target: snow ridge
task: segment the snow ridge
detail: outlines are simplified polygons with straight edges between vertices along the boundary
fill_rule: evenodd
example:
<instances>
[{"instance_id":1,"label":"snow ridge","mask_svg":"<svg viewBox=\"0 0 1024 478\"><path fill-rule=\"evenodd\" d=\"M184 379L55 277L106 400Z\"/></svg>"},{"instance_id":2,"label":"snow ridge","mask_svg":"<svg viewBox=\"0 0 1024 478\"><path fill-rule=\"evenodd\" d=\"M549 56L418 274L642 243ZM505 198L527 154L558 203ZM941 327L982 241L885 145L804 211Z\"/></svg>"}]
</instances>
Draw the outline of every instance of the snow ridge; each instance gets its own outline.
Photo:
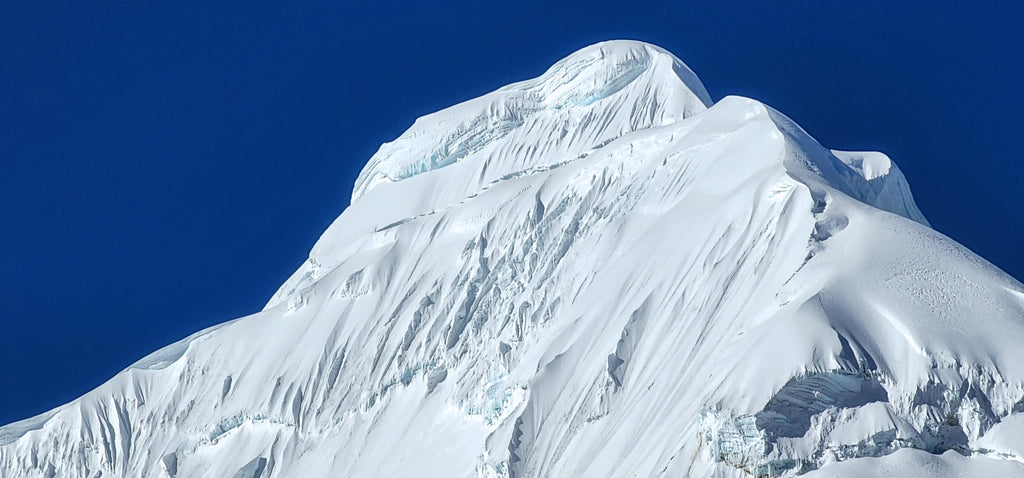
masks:
<instances>
[{"instance_id":1,"label":"snow ridge","mask_svg":"<svg viewBox=\"0 0 1024 478\"><path fill-rule=\"evenodd\" d=\"M882 153L829 151L783 114L752 99L730 96L713 103L699 80L679 59L661 48L635 41L611 41L583 48L539 76L424 117L371 158L356 183L352 203L324 233L304 263L260 312L195 334L150 355L88 394L47 414L0 428L0 476L234 476L252 478L295 476L795 476L928 476L935 472L1024 477L1024 305L1024 286L927 225L898 167Z\"/></svg>"}]
</instances>

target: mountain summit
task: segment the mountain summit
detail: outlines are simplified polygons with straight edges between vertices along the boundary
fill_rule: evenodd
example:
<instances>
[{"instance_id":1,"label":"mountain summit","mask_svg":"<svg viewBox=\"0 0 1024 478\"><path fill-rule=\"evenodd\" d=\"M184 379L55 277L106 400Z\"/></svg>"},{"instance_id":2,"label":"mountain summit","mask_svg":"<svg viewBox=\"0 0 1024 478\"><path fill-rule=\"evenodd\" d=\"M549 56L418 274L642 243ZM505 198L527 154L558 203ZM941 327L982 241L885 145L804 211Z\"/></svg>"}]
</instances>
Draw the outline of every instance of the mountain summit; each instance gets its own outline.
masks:
<instances>
[{"instance_id":1,"label":"mountain summit","mask_svg":"<svg viewBox=\"0 0 1024 478\"><path fill-rule=\"evenodd\" d=\"M1024 285L928 226L896 164L882 153L829 151L784 115L755 100L729 96L714 103L695 74L670 52L641 42L615 41L584 47L541 75L421 118L369 160L356 182L351 204L320 238L307 260L258 313L198 332L139 361L90 393L45 414L0 428L0 477L371 477L392 476L494 477L643 476L1024 476Z\"/></svg>"}]
</instances>

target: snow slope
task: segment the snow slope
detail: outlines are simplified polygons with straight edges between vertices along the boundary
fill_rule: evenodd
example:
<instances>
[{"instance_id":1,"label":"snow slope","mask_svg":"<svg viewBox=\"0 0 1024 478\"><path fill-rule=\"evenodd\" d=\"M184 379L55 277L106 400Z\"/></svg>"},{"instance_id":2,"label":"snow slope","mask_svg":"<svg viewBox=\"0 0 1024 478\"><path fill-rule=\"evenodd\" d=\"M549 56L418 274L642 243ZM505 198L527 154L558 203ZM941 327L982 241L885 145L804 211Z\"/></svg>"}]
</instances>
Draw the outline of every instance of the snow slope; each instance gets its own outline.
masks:
<instances>
[{"instance_id":1,"label":"snow slope","mask_svg":"<svg viewBox=\"0 0 1024 478\"><path fill-rule=\"evenodd\" d=\"M357 181L351 205L322 236L305 262L259 313L202 331L151 354L78 400L37 417L0 428L0 476L54 477L515 476L934 476L1024 476L1024 285L928 226L898 168L882 153L828 151L782 114L754 100L728 96L714 104L696 76L675 56L653 45L617 40L583 48L539 76L424 117L372 157Z\"/></svg>"}]
</instances>

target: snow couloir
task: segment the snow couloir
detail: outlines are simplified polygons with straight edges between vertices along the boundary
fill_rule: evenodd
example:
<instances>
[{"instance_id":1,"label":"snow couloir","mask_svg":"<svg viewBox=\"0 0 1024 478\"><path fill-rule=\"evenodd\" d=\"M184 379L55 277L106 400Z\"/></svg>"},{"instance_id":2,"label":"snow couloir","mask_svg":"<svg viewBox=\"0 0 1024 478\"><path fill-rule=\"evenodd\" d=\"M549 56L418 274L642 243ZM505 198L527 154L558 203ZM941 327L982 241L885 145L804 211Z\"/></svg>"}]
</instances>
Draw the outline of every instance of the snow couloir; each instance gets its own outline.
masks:
<instances>
[{"instance_id":1,"label":"snow couloir","mask_svg":"<svg viewBox=\"0 0 1024 478\"><path fill-rule=\"evenodd\" d=\"M928 226L898 168L882 153L828 151L784 115L754 100L729 96L714 103L695 75L673 54L649 44L618 40L583 48L540 75L422 118L372 157L355 184L352 203L316 243L308 259L260 312L197 333L144 358L85 396L45 414L0 428L0 476L80 477L505 476L929 476L945 474L1024 477L1024 285Z\"/></svg>"}]
</instances>

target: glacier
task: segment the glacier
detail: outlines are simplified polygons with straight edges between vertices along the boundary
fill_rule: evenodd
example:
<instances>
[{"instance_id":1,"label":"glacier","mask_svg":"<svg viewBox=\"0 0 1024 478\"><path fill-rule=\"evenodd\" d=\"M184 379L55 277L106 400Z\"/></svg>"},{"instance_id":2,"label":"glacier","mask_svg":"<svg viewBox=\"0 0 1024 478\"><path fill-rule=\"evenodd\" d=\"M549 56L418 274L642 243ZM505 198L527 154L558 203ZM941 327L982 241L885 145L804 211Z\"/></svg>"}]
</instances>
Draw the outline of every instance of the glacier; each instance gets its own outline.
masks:
<instances>
[{"instance_id":1,"label":"glacier","mask_svg":"<svg viewBox=\"0 0 1024 478\"><path fill-rule=\"evenodd\" d=\"M479 477L646 476L900 476L1024 476L1024 285L928 225L898 167L883 153L829 150L780 112L753 99L731 96L713 102L698 78L678 57L656 46L635 41L610 41L580 49L538 76L423 117L372 156L355 183L351 204L321 236L306 260L259 312L195 333L135 363L85 396L39 416L0 428L0 477L120 477L475 476Z\"/></svg>"}]
</instances>

